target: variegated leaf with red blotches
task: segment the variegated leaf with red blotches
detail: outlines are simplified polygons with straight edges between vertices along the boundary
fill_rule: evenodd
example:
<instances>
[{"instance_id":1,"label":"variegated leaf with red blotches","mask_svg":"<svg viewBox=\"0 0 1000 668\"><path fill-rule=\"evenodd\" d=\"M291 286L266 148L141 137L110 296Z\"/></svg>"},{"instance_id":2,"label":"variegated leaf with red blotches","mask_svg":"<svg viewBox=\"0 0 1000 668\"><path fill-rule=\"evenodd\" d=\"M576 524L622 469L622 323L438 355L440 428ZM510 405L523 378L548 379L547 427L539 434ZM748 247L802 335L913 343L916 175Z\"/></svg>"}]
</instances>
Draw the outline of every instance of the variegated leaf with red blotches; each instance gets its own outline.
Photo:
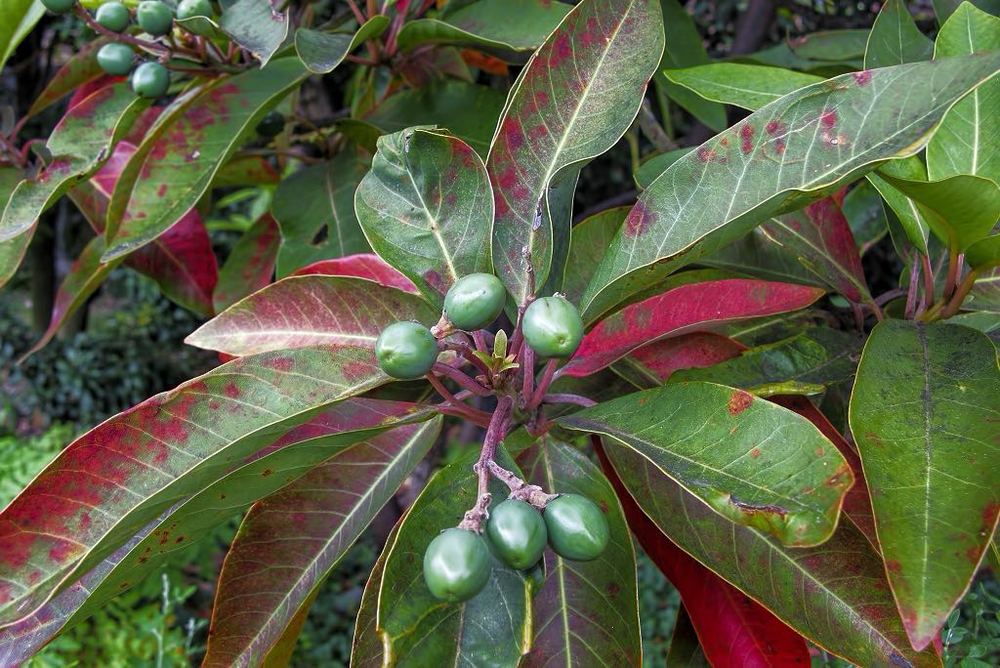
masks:
<instances>
[{"instance_id":1,"label":"variegated leaf with red blotches","mask_svg":"<svg viewBox=\"0 0 1000 668\"><path fill-rule=\"evenodd\" d=\"M264 214L248 229L234 246L220 271L213 297L215 312L221 312L236 302L269 284L273 274L279 246L280 236L277 223L270 214Z\"/></svg>"},{"instance_id":2,"label":"variegated leaf with red blotches","mask_svg":"<svg viewBox=\"0 0 1000 668\"><path fill-rule=\"evenodd\" d=\"M292 276L308 275L315 274L337 276L351 276L367 279L388 287L393 287L414 294L419 293L415 285L399 271L376 255L371 253L361 253L347 256L314 262L293 272Z\"/></svg>"},{"instance_id":3,"label":"variegated leaf with red blotches","mask_svg":"<svg viewBox=\"0 0 1000 668\"><path fill-rule=\"evenodd\" d=\"M732 339L718 334L703 332L691 333L661 340L638 348L630 354L613 365L612 369L640 389L647 389L661 385L675 372L684 369L709 367L739 355L746 347Z\"/></svg>"}]
</instances>

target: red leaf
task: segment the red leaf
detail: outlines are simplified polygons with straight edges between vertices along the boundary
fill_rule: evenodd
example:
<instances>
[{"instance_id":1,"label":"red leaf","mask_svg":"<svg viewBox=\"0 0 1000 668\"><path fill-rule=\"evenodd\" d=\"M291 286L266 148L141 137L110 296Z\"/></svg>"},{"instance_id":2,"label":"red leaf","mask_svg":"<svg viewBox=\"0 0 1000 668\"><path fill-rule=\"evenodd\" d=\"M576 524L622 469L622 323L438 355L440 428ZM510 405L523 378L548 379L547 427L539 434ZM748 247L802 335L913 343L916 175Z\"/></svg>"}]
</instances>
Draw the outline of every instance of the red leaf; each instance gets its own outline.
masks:
<instances>
[{"instance_id":1,"label":"red leaf","mask_svg":"<svg viewBox=\"0 0 1000 668\"><path fill-rule=\"evenodd\" d=\"M235 245L220 272L213 299L215 311L220 312L241 299L269 284L273 274L280 241L280 233L276 220L268 213L262 216L249 228Z\"/></svg>"},{"instance_id":2,"label":"red leaf","mask_svg":"<svg viewBox=\"0 0 1000 668\"><path fill-rule=\"evenodd\" d=\"M881 552L876 535L874 519L869 492L864 476L860 458L856 451L830 422L823 413L804 396L778 396L768 399L799 414L812 422L838 449L850 465L855 477L855 484L846 494L842 510L847 517L865 536L877 552Z\"/></svg>"},{"instance_id":3,"label":"red leaf","mask_svg":"<svg viewBox=\"0 0 1000 668\"><path fill-rule=\"evenodd\" d=\"M644 550L679 591L706 656L714 668L769 666L810 666L810 659L805 640L768 611L674 545L642 511L628 493L605 455L598 439L593 438L594 444L604 471L617 493L631 528Z\"/></svg>"},{"instance_id":4,"label":"red leaf","mask_svg":"<svg viewBox=\"0 0 1000 668\"><path fill-rule=\"evenodd\" d=\"M725 279L682 285L627 307L598 323L584 338L576 354L559 374L577 377L586 376L602 369L642 346L668 336L675 336L715 324L797 310L813 304L825 291L814 287L749 279Z\"/></svg>"},{"instance_id":5,"label":"red leaf","mask_svg":"<svg viewBox=\"0 0 1000 668\"><path fill-rule=\"evenodd\" d=\"M708 367L738 356L746 347L734 340L721 335L705 332L696 332L666 339L643 346L633 351L630 357L647 369L661 382L665 382L673 372L683 369Z\"/></svg>"},{"instance_id":6,"label":"red leaf","mask_svg":"<svg viewBox=\"0 0 1000 668\"><path fill-rule=\"evenodd\" d=\"M418 295L417 287L405 276L378 256L372 253L362 253L338 258L317 261L295 271L292 276L316 274L339 276L352 276L368 279L388 287L393 287Z\"/></svg>"}]
</instances>

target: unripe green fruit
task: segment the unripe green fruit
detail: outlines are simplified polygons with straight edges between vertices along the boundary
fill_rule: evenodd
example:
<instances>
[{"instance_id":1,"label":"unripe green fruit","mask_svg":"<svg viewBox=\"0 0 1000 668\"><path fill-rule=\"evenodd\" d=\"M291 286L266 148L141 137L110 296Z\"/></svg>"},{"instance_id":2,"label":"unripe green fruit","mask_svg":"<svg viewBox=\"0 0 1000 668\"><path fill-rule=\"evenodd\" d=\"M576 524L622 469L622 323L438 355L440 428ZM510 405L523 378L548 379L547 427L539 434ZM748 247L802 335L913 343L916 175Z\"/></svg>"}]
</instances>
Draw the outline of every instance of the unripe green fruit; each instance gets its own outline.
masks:
<instances>
[{"instance_id":1,"label":"unripe green fruit","mask_svg":"<svg viewBox=\"0 0 1000 668\"><path fill-rule=\"evenodd\" d=\"M439 599L451 602L465 601L475 596L485 587L489 579L491 570L489 550L483 538L474 532L457 528L450 528L435 537L426 550L423 563L423 570L425 581L432 594Z\"/></svg>"},{"instance_id":2,"label":"unripe green fruit","mask_svg":"<svg viewBox=\"0 0 1000 668\"><path fill-rule=\"evenodd\" d=\"M444 301L444 312L449 321L458 329L468 331L478 330L489 325L498 317L504 306L506 299L506 291L502 282L495 275L483 273L473 273L465 276L456 281L449 290Z\"/></svg>"},{"instance_id":3,"label":"unripe green fruit","mask_svg":"<svg viewBox=\"0 0 1000 668\"><path fill-rule=\"evenodd\" d=\"M101 47L96 56L97 61L102 70L107 74L119 76L127 74L131 70L134 59L134 52L129 46L119 43L110 43Z\"/></svg>"},{"instance_id":4,"label":"unripe green fruit","mask_svg":"<svg viewBox=\"0 0 1000 668\"><path fill-rule=\"evenodd\" d=\"M401 321L392 324L382 330L375 344L375 353L380 366L385 373L395 378L408 380L422 377L431 369L437 358L438 352L437 341L428 329L421 324L409 321Z\"/></svg>"},{"instance_id":5,"label":"unripe green fruit","mask_svg":"<svg viewBox=\"0 0 1000 668\"><path fill-rule=\"evenodd\" d=\"M44 7L49 11L55 14L63 14L71 11L76 4L76 0L41 0Z\"/></svg>"},{"instance_id":6,"label":"unripe green fruit","mask_svg":"<svg viewBox=\"0 0 1000 668\"><path fill-rule=\"evenodd\" d=\"M271 138L277 135L283 130L285 123L285 118L279 111L271 111L260 121L256 127L256 132L263 137Z\"/></svg>"},{"instance_id":7,"label":"unripe green fruit","mask_svg":"<svg viewBox=\"0 0 1000 668\"><path fill-rule=\"evenodd\" d=\"M95 17L96 22L108 30L118 33L122 32L128 27L130 19L130 14L128 8L123 4L119 2L109 2L101 5L97 10Z\"/></svg>"},{"instance_id":8,"label":"unripe green fruit","mask_svg":"<svg viewBox=\"0 0 1000 668\"><path fill-rule=\"evenodd\" d=\"M155 98L160 97L166 93L169 87L170 79L169 74L165 67L155 62L144 62L134 70L130 79L132 90L141 97L148 98Z\"/></svg>"},{"instance_id":9,"label":"unripe green fruit","mask_svg":"<svg viewBox=\"0 0 1000 668\"><path fill-rule=\"evenodd\" d=\"M502 502L492 509L486 527L486 533L496 552L505 563L517 569L527 569L537 563L544 551L548 538L546 525L540 513L532 506L524 501L509 499Z\"/></svg>"},{"instance_id":10,"label":"unripe green fruit","mask_svg":"<svg viewBox=\"0 0 1000 668\"><path fill-rule=\"evenodd\" d=\"M609 529L607 521L600 509L586 497L574 494L564 494L548 502L544 511L544 518L548 531L549 543L557 554L568 559L586 561L595 559L602 554L609 541Z\"/></svg>"},{"instance_id":11,"label":"unripe green fruit","mask_svg":"<svg viewBox=\"0 0 1000 668\"><path fill-rule=\"evenodd\" d=\"M144 0L138 4L136 12L136 22L143 31L153 36L163 36L171 31L173 19L173 10L166 4L158 0Z\"/></svg>"},{"instance_id":12,"label":"unripe green fruit","mask_svg":"<svg viewBox=\"0 0 1000 668\"><path fill-rule=\"evenodd\" d=\"M522 324L522 333L527 344L540 356L561 358L571 356L577 349L582 339L584 327L581 317L576 307L564 298L557 295L538 299L531 303L525 311Z\"/></svg>"},{"instance_id":13,"label":"unripe green fruit","mask_svg":"<svg viewBox=\"0 0 1000 668\"><path fill-rule=\"evenodd\" d=\"M214 18L214 10L209 0L182 0L177 6L176 15L178 20L182 20L198 16L204 16L210 18Z\"/></svg>"}]
</instances>

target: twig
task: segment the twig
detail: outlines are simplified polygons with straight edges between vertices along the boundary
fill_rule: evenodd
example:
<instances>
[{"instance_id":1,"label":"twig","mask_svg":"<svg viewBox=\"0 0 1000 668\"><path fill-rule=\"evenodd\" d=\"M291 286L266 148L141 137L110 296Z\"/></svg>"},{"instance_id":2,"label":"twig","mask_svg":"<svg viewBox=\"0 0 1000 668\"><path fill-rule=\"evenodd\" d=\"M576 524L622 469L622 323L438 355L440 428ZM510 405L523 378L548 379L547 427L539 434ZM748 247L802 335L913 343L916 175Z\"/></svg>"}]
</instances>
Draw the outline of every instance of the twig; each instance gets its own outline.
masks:
<instances>
[{"instance_id":1,"label":"twig","mask_svg":"<svg viewBox=\"0 0 1000 668\"><path fill-rule=\"evenodd\" d=\"M126 33L116 33L99 24L81 4L78 3L74 5L74 13L79 17L92 29L99 34L107 36L119 41L127 43L142 49L160 54L169 54L170 50L158 43L146 41L134 37Z\"/></svg>"},{"instance_id":2,"label":"twig","mask_svg":"<svg viewBox=\"0 0 1000 668\"><path fill-rule=\"evenodd\" d=\"M962 262L962 257L958 252L954 245L949 245L948 266L942 297L943 300L949 300L955 289L958 275Z\"/></svg>"},{"instance_id":3,"label":"twig","mask_svg":"<svg viewBox=\"0 0 1000 668\"><path fill-rule=\"evenodd\" d=\"M546 393L552 381L559 362L558 360L553 358L548 361L545 366L541 377L538 382L527 406L528 410L533 410L538 407Z\"/></svg>"},{"instance_id":4,"label":"twig","mask_svg":"<svg viewBox=\"0 0 1000 668\"><path fill-rule=\"evenodd\" d=\"M473 468L478 477L477 494L477 500L473 508L466 512L462 521L458 526L460 528L480 533L482 529L482 523L488 518L488 510L491 499L489 491L490 464L494 459L498 445L506 434L512 410L513 402L509 396L501 396L486 431L479 458Z\"/></svg>"},{"instance_id":5,"label":"twig","mask_svg":"<svg viewBox=\"0 0 1000 668\"><path fill-rule=\"evenodd\" d=\"M439 374L447 377L455 382L463 388L478 396L488 396L492 394L491 390L485 387L459 370L441 363L436 363L432 366L432 371Z\"/></svg>"},{"instance_id":6,"label":"twig","mask_svg":"<svg viewBox=\"0 0 1000 668\"><path fill-rule=\"evenodd\" d=\"M534 369L535 361L533 349L529 345L524 345L520 355L520 361L522 373L521 407L526 408L534 392Z\"/></svg>"},{"instance_id":7,"label":"twig","mask_svg":"<svg viewBox=\"0 0 1000 668\"><path fill-rule=\"evenodd\" d=\"M553 494L548 494L538 485L530 484L520 478L515 474L491 460L488 464L489 470L491 474L506 485L511 491L509 498L525 501L540 510L545 508L546 504L559 495Z\"/></svg>"},{"instance_id":8,"label":"twig","mask_svg":"<svg viewBox=\"0 0 1000 668\"><path fill-rule=\"evenodd\" d=\"M483 425L488 424L491 415L486 412L468 405L461 401L432 373L427 373L426 377L431 384L441 397L445 400L445 404L436 405L439 411L443 408L447 409L451 409L449 413L464 417Z\"/></svg>"},{"instance_id":9,"label":"twig","mask_svg":"<svg viewBox=\"0 0 1000 668\"><path fill-rule=\"evenodd\" d=\"M919 311L930 306L934 299L934 272L931 266L930 261L928 256L920 254L923 269L924 289L924 296L921 307L917 309Z\"/></svg>"}]
</instances>

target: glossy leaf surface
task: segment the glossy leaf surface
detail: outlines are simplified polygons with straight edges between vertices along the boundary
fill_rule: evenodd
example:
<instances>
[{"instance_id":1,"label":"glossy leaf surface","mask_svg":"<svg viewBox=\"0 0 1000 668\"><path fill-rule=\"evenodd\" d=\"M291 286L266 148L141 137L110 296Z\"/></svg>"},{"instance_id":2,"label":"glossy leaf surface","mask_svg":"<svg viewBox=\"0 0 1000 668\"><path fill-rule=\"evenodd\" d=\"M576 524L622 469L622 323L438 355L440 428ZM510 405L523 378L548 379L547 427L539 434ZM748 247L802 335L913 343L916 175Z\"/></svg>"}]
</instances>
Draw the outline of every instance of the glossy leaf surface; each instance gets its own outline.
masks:
<instances>
[{"instance_id":1,"label":"glossy leaf surface","mask_svg":"<svg viewBox=\"0 0 1000 668\"><path fill-rule=\"evenodd\" d=\"M675 84L686 88L706 99L747 109L756 110L800 88L822 81L822 77L780 68L740 63L710 63L693 67L665 70L664 76Z\"/></svg>"},{"instance_id":2,"label":"glossy leaf surface","mask_svg":"<svg viewBox=\"0 0 1000 668\"><path fill-rule=\"evenodd\" d=\"M355 196L355 208L364 233L375 252L413 281L432 304L440 305L447 290L458 278L471 273L491 271L489 230L493 215L491 190L484 165L472 148L457 138L437 130L411 129L380 138L371 170L360 183Z\"/></svg>"},{"instance_id":3,"label":"glossy leaf surface","mask_svg":"<svg viewBox=\"0 0 1000 668\"><path fill-rule=\"evenodd\" d=\"M359 278L315 275L287 277L238 302L188 336L186 340L188 344L237 356L250 355L262 352L321 345L330 348L345 346L374 349L375 340L384 327L399 320L418 320L429 326L434 323L439 315L417 296Z\"/></svg>"},{"instance_id":4,"label":"glossy leaf surface","mask_svg":"<svg viewBox=\"0 0 1000 668\"><path fill-rule=\"evenodd\" d=\"M325 74L334 70L348 54L365 41L378 37L389 25L389 18L378 14L365 22L354 35L341 33L330 33L301 27L296 31L294 41L297 54L303 63L312 73Z\"/></svg>"},{"instance_id":5,"label":"glossy leaf surface","mask_svg":"<svg viewBox=\"0 0 1000 668\"><path fill-rule=\"evenodd\" d=\"M668 539L769 610L796 631L823 648L860 666L890 665L941 666L933 652L915 653L909 646L891 597L880 557L860 533L847 523L841 524L834 536L822 545L806 549L785 547L752 529L724 520L637 454L628 449L608 446L605 451L630 496Z\"/></svg>"},{"instance_id":6,"label":"glossy leaf surface","mask_svg":"<svg viewBox=\"0 0 1000 668\"><path fill-rule=\"evenodd\" d=\"M0 69L2 69L9 58L14 52L25 36L30 33L45 11L42 5L34 0L13 0L0 5Z\"/></svg>"},{"instance_id":7,"label":"glossy leaf surface","mask_svg":"<svg viewBox=\"0 0 1000 668\"><path fill-rule=\"evenodd\" d=\"M667 273L692 262L735 239L783 208L794 208L835 190L888 158L910 156L922 148L941 116L959 99L994 74L1000 67L1000 54L985 54L853 73L809 86L766 106L671 165L641 196L609 249L587 291L582 306L590 321ZM901 100L901 106L879 104L888 97Z\"/></svg>"},{"instance_id":8,"label":"glossy leaf surface","mask_svg":"<svg viewBox=\"0 0 1000 668\"><path fill-rule=\"evenodd\" d=\"M931 40L921 33L903 0L889 0L883 4L870 32L866 47L864 64L866 68L883 67L931 59L934 46Z\"/></svg>"},{"instance_id":9,"label":"glossy leaf surface","mask_svg":"<svg viewBox=\"0 0 1000 668\"><path fill-rule=\"evenodd\" d=\"M544 284L554 263L561 267L566 249L562 248L562 257L557 257L556 239L567 237L569 220L564 207L557 211L550 206L549 187L574 181L577 169L615 144L631 123L639 107L645 87L655 69L663 49L663 36L658 2L651 0L586 0L575 7L530 59L510 95L490 149L487 165L496 204L493 228L493 265L517 303L521 303L530 291L522 249L529 250L538 287Z\"/></svg>"},{"instance_id":10,"label":"glossy leaf surface","mask_svg":"<svg viewBox=\"0 0 1000 668\"><path fill-rule=\"evenodd\" d=\"M442 425L439 418L423 424L396 428L334 456L287 487L255 504L244 520L227 556L218 584L208 649L203 666L254 665L281 637L288 624L311 599L311 595L432 446ZM241 595L249 588L258 592L251 608Z\"/></svg>"},{"instance_id":11,"label":"glossy leaf surface","mask_svg":"<svg viewBox=\"0 0 1000 668\"><path fill-rule=\"evenodd\" d=\"M609 524L611 536L608 547L596 560L586 562L566 560L547 549L544 555L545 578L532 597L532 639L530 649L523 662L524 666L542 666L554 664L623 666L637 664L642 653L637 601L635 559L630 532L613 489L599 469L576 448L546 436L518 455L517 460L527 480L547 490L579 494L589 499L601 508Z\"/></svg>"},{"instance_id":12,"label":"glossy leaf surface","mask_svg":"<svg viewBox=\"0 0 1000 668\"><path fill-rule=\"evenodd\" d=\"M217 285L213 295L213 302L216 312L220 312L252 293L268 285L272 277L279 245L279 230L276 222L270 214L265 214L258 219L240 238L234 246L220 271Z\"/></svg>"},{"instance_id":13,"label":"glossy leaf surface","mask_svg":"<svg viewBox=\"0 0 1000 668\"><path fill-rule=\"evenodd\" d=\"M228 35L235 43L249 51L261 62L261 66L266 65L285 40L289 31L289 17L287 9L279 10L268 2L260 2L256 0L238 0L225 8L218 22L220 29Z\"/></svg>"},{"instance_id":14,"label":"glossy leaf surface","mask_svg":"<svg viewBox=\"0 0 1000 668\"><path fill-rule=\"evenodd\" d=\"M33 612L66 584L93 567L163 510L222 475L231 465L334 402L374 388L385 381L370 350L355 348L309 348L238 359L117 415L72 442L0 515L0 536L6 548L0 557L0 624L10 623Z\"/></svg>"},{"instance_id":15,"label":"glossy leaf surface","mask_svg":"<svg viewBox=\"0 0 1000 668\"><path fill-rule=\"evenodd\" d=\"M300 82L306 73L296 58L282 58L262 69L248 71L213 84L194 98L179 117L170 117L169 130L154 136L152 144L144 151L137 152L134 159L141 160L141 177L132 183L121 183L113 195L107 227L108 249L105 254L105 260L127 254L152 241L175 223L194 206L210 185L216 173L272 106Z\"/></svg>"},{"instance_id":16,"label":"glossy leaf surface","mask_svg":"<svg viewBox=\"0 0 1000 668\"><path fill-rule=\"evenodd\" d=\"M578 304L593 271L603 255L605 249L626 216L629 207L616 207L590 216L573 226L569 250L562 280L562 292L571 303Z\"/></svg>"},{"instance_id":17,"label":"glossy leaf surface","mask_svg":"<svg viewBox=\"0 0 1000 668\"><path fill-rule=\"evenodd\" d=\"M787 545L804 546L820 544L834 532L843 496L854 481L848 465L833 445L808 421L785 409L756 398L744 391L708 383L675 383L611 400L560 419L559 424L576 431L587 431L607 437L604 446L610 450L624 447L639 454L665 475L671 476L692 495L732 522L754 527L774 536Z\"/></svg>"},{"instance_id":18,"label":"glossy leaf surface","mask_svg":"<svg viewBox=\"0 0 1000 668\"><path fill-rule=\"evenodd\" d=\"M393 287L414 294L419 293L414 284L397 270L373 253L364 253L315 262L299 269L293 275L298 276L315 274L337 276L351 276L367 279L388 287Z\"/></svg>"},{"instance_id":19,"label":"glossy leaf surface","mask_svg":"<svg viewBox=\"0 0 1000 668\"><path fill-rule=\"evenodd\" d=\"M995 477L1000 464L1000 446L997 442L996 422L1000 409L1000 375L995 347L984 334L961 326L886 320L875 328L864 349L850 405L850 424L860 452L866 478L874 493L872 502L886 569L904 623L914 648L923 648L929 644L958 600L964 594L990 540L1000 514L1000 496Z\"/></svg>"},{"instance_id":20,"label":"glossy leaf surface","mask_svg":"<svg viewBox=\"0 0 1000 668\"><path fill-rule=\"evenodd\" d=\"M823 293L822 289L798 285L743 279L722 279L682 285L627 307L621 311L602 320L585 335L576 353L561 371L560 375L583 376L596 372L638 348L661 338L678 335L730 321L779 313L804 308L816 301Z\"/></svg>"}]
</instances>

